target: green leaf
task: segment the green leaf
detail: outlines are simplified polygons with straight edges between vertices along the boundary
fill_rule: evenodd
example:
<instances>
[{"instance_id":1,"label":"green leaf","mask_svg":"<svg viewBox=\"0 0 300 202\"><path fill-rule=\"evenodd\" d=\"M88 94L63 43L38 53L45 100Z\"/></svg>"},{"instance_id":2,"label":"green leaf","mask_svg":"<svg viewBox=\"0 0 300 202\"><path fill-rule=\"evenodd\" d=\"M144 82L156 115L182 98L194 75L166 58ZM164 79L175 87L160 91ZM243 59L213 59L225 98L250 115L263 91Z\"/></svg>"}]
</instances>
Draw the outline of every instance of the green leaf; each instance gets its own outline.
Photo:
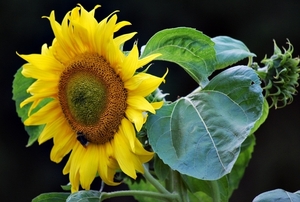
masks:
<instances>
[{"instance_id":1,"label":"green leaf","mask_svg":"<svg viewBox=\"0 0 300 202\"><path fill-rule=\"evenodd\" d=\"M242 178L244 174L245 169L250 161L252 153L254 149L255 141L255 137L252 133L252 135L248 136L246 140L242 144L241 151L237 160L231 172L225 176L218 180L214 181L207 181L201 180L184 175L182 177L188 188L195 196L200 201L206 202L221 201L228 201L234 190L238 187L239 183Z\"/></svg>"},{"instance_id":2,"label":"green leaf","mask_svg":"<svg viewBox=\"0 0 300 202\"><path fill-rule=\"evenodd\" d=\"M188 192L189 200L192 202L213 202L213 199L209 196L203 192L199 192L201 191L194 193Z\"/></svg>"},{"instance_id":3,"label":"green leaf","mask_svg":"<svg viewBox=\"0 0 300 202\"><path fill-rule=\"evenodd\" d=\"M50 193L45 193L41 194L33 199L32 202L65 202L68 197L70 194L71 193L57 192L54 192Z\"/></svg>"},{"instance_id":4,"label":"green leaf","mask_svg":"<svg viewBox=\"0 0 300 202\"><path fill-rule=\"evenodd\" d=\"M212 40L215 44L215 49L216 53L217 61L216 69L221 69L229 66L230 65L234 64L241 60L246 58L247 57L253 57L257 56L253 53L251 53L244 43L240 41L227 36L219 36L212 38Z\"/></svg>"},{"instance_id":5,"label":"green leaf","mask_svg":"<svg viewBox=\"0 0 300 202\"><path fill-rule=\"evenodd\" d=\"M253 202L269 202L273 201L288 202L293 202L300 201L300 191L294 192L295 193L288 192L282 189L276 189L274 190L265 192L259 195L254 198Z\"/></svg>"},{"instance_id":6,"label":"green leaf","mask_svg":"<svg viewBox=\"0 0 300 202\"><path fill-rule=\"evenodd\" d=\"M61 188L65 191L71 191L71 184L66 184L68 185L61 185Z\"/></svg>"},{"instance_id":7,"label":"green leaf","mask_svg":"<svg viewBox=\"0 0 300 202\"><path fill-rule=\"evenodd\" d=\"M22 108L20 108L20 103L24 101L26 99L31 96L27 91L28 87L33 83L35 82L35 79L31 78L24 77L21 73L22 69L22 66L17 72L14 77L13 84L13 100L15 101L17 114L21 119L23 123L28 117L28 112L30 108L31 104L27 104ZM44 125L40 125L36 126L25 126L25 129L29 135L29 139L27 145L27 146L31 146L38 138L41 132L43 131ZM52 100L53 99L49 98L41 101L39 104L31 113L34 113L44 106Z\"/></svg>"},{"instance_id":8,"label":"green leaf","mask_svg":"<svg viewBox=\"0 0 300 202\"><path fill-rule=\"evenodd\" d=\"M155 153L168 165L173 169L185 174L199 179L210 180L214 180L219 179L230 172L239 154L242 142L246 139L255 123L262 114L263 97L259 79L256 73L251 68L244 66L237 66L225 70L211 80L207 86L200 91L195 91L186 97L183 97L171 104L164 105L155 115L150 115L146 124L150 143Z\"/></svg>"},{"instance_id":9,"label":"green leaf","mask_svg":"<svg viewBox=\"0 0 300 202\"><path fill-rule=\"evenodd\" d=\"M209 37L205 35L201 32L191 28L181 27L177 28L167 29L157 32L154 36L152 36L145 46L144 50L141 56L142 58L147 56L151 54L159 53L163 54L155 60L167 61L175 63L179 65L198 83L203 86L208 82L208 78L215 69L216 58L215 55L214 44Z\"/></svg>"},{"instance_id":10,"label":"green leaf","mask_svg":"<svg viewBox=\"0 0 300 202\"><path fill-rule=\"evenodd\" d=\"M238 188L240 181L242 178L244 174L246 167L247 167L250 160L251 159L255 144L255 137L252 133L251 135L247 137L247 138L243 143L241 147L241 151L236 162L233 167L232 171L230 173L223 177L224 179L225 177L228 179L229 185L228 194L228 198L232 195L233 191Z\"/></svg>"},{"instance_id":11,"label":"green leaf","mask_svg":"<svg viewBox=\"0 0 300 202\"><path fill-rule=\"evenodd\" d=\"M268 116L269 112L269 105L265 97L264 99L263 108L261 117L257 121L251 131L251 134L255 133L260 126L264 123Z\"/></svg>"},{"instance_id":12,"label":"green leaf","mask_svg":"<svg viewBox=\"0 0 300 202\"><path fill-rule=\"evenodd\" d=\"M90 191L79 191L72 194L67 198L66 202L100 202L100 198L101 192L92 190L88 190Z\"/></svg>"},{"instance_id":13,"label":"green leaf","mask_svg":"<svg viewBox=\"0 0 300 202\"><path fill-rule=\"evenodd\" d=\"M207 181L194 178L186 175L182 175L182 178L190 192L194 194L197 199L198 197L199 201L201 201L205 202L222 201L228 201L228 182L226 177L224 177L218 180L214 181Z\"/></svg>"}]
</instances>

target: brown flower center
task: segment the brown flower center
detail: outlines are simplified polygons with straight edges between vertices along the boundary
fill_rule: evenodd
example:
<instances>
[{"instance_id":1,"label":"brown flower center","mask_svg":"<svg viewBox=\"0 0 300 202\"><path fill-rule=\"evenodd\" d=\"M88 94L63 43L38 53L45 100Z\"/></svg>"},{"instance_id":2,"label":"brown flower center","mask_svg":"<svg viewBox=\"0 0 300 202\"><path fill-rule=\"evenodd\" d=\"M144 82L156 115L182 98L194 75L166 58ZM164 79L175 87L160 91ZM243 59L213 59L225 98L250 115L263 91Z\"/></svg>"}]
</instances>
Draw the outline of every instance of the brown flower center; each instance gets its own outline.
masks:
<instances>
[{"instance_id":1,"label":"brown flower center","mask_svg":"<svg viewBox=\"0 0 300 202\"><path fill-rule=\"evenodd\" d=\"M125 116L127 92L121 79L105 59L97 54L86 53L78 56L70 62L60 76L58 95L60 104L63 112L71 127L80 137L82 139L95 144L103 144L111 140L116 132L118 131L121 121Z\"/></svg>"}]
</instances>

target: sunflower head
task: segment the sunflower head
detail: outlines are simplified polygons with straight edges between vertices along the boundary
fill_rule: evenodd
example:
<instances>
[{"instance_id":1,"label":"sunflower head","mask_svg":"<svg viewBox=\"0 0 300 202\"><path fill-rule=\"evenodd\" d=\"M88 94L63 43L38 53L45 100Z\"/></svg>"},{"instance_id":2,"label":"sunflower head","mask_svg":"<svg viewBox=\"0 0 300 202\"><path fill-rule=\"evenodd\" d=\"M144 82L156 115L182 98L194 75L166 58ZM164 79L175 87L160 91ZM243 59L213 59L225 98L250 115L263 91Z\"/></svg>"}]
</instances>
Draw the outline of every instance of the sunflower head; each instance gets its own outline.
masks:
<instances>
[{"instance_id":1,"label":"sunflower head","mask_svg":"<svg viewBox=\"0 0 300 202\"><path fill-rule=\"evenodd\" d=\"M164 80L166 74L162 77L157 77L144 72L136 71L156 58L161 54L154 54L140 59L136 42L130 51L124 54L122 48L124 43L134 36L135 32L113 37L117 31L130 23L126 21L117 22L117 16L115 12L99 22L93 17L97 6L89 12L79 5L65 15L61 23L56 21L53 10L48 18L55 36L51 46L43 45L40 54L19 55L29 63L23 65L22 76L37 79L26 91L31 95L21 103L21 107L31 103L27 118L24 122L25 125L45 125L38 139L40 144L52 138L54 144L50 155L51 161L60 162L64 156L70 153L68 161L63 171L64 175L68 173L72 187L72 192L78 191L80 185L85 189L89 189L94 178L98 174L106 184L113 185L120 184L113 179L116 171L120 170L133 179L137 178L137 173L143 173L142 164L152 159L153 153L146 150L137 138L136 133L140 131L147 118L147 112L153 113L162 106L163 100L146 99ZM52 100L38 110L33 110L46 98Z\"/></svg>"},{"instance_id":2,"label":"sunflower head","mask_svg":"<svg viewBox=\"0 0 300 202\"><path fill-rule=\"evenodd\" d=\"M259 75L265 83L264 91L265 89L265 97L271 99L272 103L269 107L275 106L275 108L280 108L284 107L289 104L293 101L293 97L297 92L296 88L299 84L298 82L300 70L299 67L299 58L292 58L293 48L292 44L288 41L287 43L289 47L282 52L274 40L274 51L273 55L269 58L265 57L261 62L266 66L256 69Z\"/></svg>"}]
</instances>

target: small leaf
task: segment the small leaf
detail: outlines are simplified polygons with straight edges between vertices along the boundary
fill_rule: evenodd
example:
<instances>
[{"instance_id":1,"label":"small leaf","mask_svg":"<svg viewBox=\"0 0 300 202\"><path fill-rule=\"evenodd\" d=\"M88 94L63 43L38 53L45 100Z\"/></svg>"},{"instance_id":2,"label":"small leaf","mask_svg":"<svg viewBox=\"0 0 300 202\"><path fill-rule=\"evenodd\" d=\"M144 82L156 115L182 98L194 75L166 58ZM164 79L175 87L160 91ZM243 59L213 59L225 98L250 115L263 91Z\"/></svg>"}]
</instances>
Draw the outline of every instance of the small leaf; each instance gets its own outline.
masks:
<instances>
[{"instance_id":1,"label":"small leaf","mask_svg":"<svg viewBox=\"0 0 300 202\"><path fill-rule=\"evenodd\" d=\"M20 107L20 103L24 101L26 99L31 96L27 91L28 87L33 83L35 82L35 79L31 78L24 77L21 73L22 69L22 66L17 72L14 77L13 84L13 99L15 102L16 106L16 110L18 114L22 121L23 123L28 117L28 112L30 108L31 104L28 104L21 108ZM43 131L44 125L39 125L37 126L25 126L25 130L26 130L29 136L29 140L28 141L27 146L31 146L38 138L41 132ZM37 107L33 110L32 111L33 114L52 100L51 98L47 98L47 99L42 100Z\"/></svg>"},{"instance_id":2,"label":"small leaf","mask_svg":"<svg viewBox=\"0 0 300 202\"><path fill-rule=\"evenodd\" d=\"M215 44L215 49L216 53L217 61L216 69L221 69L229 66L230 65L237 63L239 61L248 57L253 57L257 56L253 53L251 53L244 43L240 41L227 36L218 36L213 38L212 39L212 40Z\"/></svg>"},{"instance_id":3,"label":"small leaf","mask_svg":"<svg viewBox=\"0 0 300 202\"><path fill-rule=\"evenodd\" d=\"M100 202L100 198L101 192L92 190L88 190L90 191L79 191L72 194L67 198L66 202Z\"/></svg>"},{"instance_id":4,"label":"small leaf","mask_svg":"<svg viewBox=\"0 0 300 202\"><path fill-rule=\"evenodd\" d=\"M61 188L65 191L71 191L71 184L66 184L68 185L61 185Z\"/></svg>"},{"instance_id":5,"label":"small leaf","mask_svg":"<svg viewBox=\"0 0 300 202\"><path fill-rule=\"evenodd\" d=\"M263 97L259 79L256 73L251 68L244 66L237 66L228 69L222 72L211 80L207 86L200 91L196 91L186 97L183 97L171 104L165 105L154 115L150 114L146 125L150 143L155 153L168 165L173 169L185 174L199 179L210 180L214 180L219 179L230 172L239 154L241 145L250 133L251 129L262 114Z\"/></svg>"},{"instance_id":6,"label":"small leaf","mask_svg":"<svg viewBox=\"0 0 300 202\"><path fill-rule=\"evenodd\" d=\"M214 44L209 37L205 35L201 32L191 28L181 27L177 28L167 29L157 32L154 36L152 36L145 46L141 57L145 57L151 54L158 53L163 54L155 60L159 60L173 62L179 65L198 83L203 86L208 82L208 78L215 69L216 58L215 55Z\"/></svg>"},{"instance_id":7,"label":"small leaf","mask_svg":"<svg viewBox=\"0 0 300 202\"><path fill-rule=\"evenodd\" d=\"M32 202L65 202L68 197L70 194L71 193L57 192L54 192L50 193L45 193L41 194L33 199Z\"/></svg>"},{"instance_id":8,"label":"small leaf","mask_svg":"<svg viewBox=\"0 0 300 202\"><path fill-rule=\"evenodd\" d=\"M265 192L259 195L254 198L253 202L268 202L272 201L289 202L293 202L300 201L300 192L298 191L294 193L288 192L282 189L276 189L274 190Z\"/></svg>"}]
</instances>

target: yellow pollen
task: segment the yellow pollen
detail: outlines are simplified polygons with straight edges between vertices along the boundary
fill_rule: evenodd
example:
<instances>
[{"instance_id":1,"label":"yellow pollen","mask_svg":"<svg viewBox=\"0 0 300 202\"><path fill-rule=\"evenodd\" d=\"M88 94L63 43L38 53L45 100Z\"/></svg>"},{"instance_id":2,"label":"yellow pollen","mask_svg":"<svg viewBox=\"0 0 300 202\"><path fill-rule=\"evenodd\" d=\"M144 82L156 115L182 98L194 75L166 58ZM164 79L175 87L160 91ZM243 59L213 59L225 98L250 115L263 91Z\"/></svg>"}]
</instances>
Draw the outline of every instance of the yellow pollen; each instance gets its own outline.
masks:
<instances>
[{"instance_id":1,"label":"yellow pollen","mask_svg":"<svg viewBox=\"0 0 300 202\"><path fill-rule=\"evenodd\" d=\"M108 62L102 57L95 53L86 53L78 56L70 62L62 73L60 77L58 95L61 108L72 129L78 134L89 142L97 144L103 144L111 140L116 132L118 131L121 121L125 116L127 92L125 88L122 80L115 72Z\"/></svg>"}]
</instances>

